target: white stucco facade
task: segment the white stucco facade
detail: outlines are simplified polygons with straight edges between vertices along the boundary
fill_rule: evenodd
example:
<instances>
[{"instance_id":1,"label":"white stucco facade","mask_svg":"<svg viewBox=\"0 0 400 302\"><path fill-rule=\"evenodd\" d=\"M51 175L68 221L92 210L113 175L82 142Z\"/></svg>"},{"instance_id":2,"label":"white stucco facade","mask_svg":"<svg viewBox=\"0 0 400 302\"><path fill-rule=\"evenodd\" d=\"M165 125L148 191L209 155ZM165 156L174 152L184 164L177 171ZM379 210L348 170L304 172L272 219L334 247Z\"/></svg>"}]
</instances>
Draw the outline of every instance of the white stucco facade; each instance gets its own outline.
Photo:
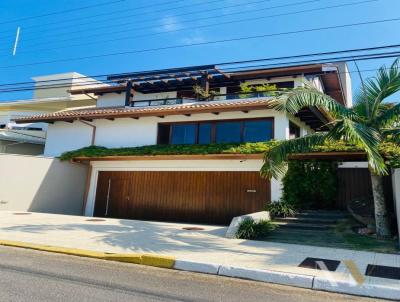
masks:
<instances>
[{"instance_id":1,"label":"white stucco facade","mask_svg":"<svg viewBox=\"0 0 400 302\"><path fill-rule=\"evenodd\" d=\"M299 120L273 110L267 109L265 110L256 110L245 113L241 111L233 112L225 112L215 115L210 113L196 114L189 116L179 115L167 116L163 118L155 117L143 117L139 119L123 118L113 120L101 119L95 120L91 123L96 127L95 145L111 148L143 146L157 144L158 124L168 122L184 122L214 120L247 119L267 117L274 119L274 140L285 140L289 138L289 121L296 123L300 128L303 136L312 130ZM189 162L172 160L164 162L159 161L127 162L116 162L112 164L105 162L96 162L93 171L91 188L95 188L98 171L102 169L114 169L118 170L139 168L143 170L155 169L154 165L160 164L159 169L193 169L198 170L205 169L219 171L218 169L227 170L231 169L239 171L259 171L263 161L251 161L252 165L246 165L238 161L196 161L196 166L188 166ZM45 156L58 156L65 152L89 146L92 140L93 128L77 120L72 123L64 122L58 122L49 125L45 150ZM271 182L271 200L276 201L281 198L281 182L274 179Z\"/></svg>"},{"instance_id":2,"label":"white stucco facade","mask_svg":"<svg viewBox=\"0 0 400 302\"><path fill-rule=\"evenodd\" d=\"M143 117L137 120L130 118L118 118L114 120L100 119L95 120L91 123L96 127L95 145L111 148L143 146L144 145L153 145L157 143L158 124L166 122L182 122L231 119L247 119L265 117L270 117L274 118L274 139L279 140L284 140L289 138L289 119L285 114L277 112L273 110L255 110L247 113L241 111L233 112L226 112L216 115L210 113L194 114L190 116L178 115L165 116L164 118L154 117ZM93 128L78 121L72 123L64 122L56 122L48 126L47 139L45 149L45 156L58 156L65 152L85 147L90 145L92 137ZM312 131L307 126L295 118L290 118L303 129L303 134Z\"/></svg>"}]
</instances>

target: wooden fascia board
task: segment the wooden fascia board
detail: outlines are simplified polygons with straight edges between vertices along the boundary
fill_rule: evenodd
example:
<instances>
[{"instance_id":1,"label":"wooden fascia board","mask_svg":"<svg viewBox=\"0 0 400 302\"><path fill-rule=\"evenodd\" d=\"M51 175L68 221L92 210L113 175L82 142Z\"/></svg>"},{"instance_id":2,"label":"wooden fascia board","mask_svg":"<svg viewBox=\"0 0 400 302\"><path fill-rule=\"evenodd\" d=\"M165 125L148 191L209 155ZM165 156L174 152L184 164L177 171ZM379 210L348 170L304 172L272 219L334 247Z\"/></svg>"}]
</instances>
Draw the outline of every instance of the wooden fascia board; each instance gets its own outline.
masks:
<instances>
[{"instance_id":1,"label":"wooden fascia board","mask_svg":"<svg viewBox=\"0 0 400 302\"><path fill-rule=\"evenodd\" d=\"M367 157L365 152L346 152L342 151L344 152L318 152L302 153L292 154L288 156L289 161L290 160L302 160L311 159L332 160L344 161L355 160L360 160L364 161L368 158Z\"/></svg>"},{"instance_id":2,"label":"wooden fascia board","mask_svg":"<svg viewBox=\"0 0 400 302\"><path fill-rule=\"evenodd\" d=\"M124 85L119 85L121 86L102 87L95 88L79 89L68 90L68 92L72 94L73 95L84 94L93 93L97 95L98 94L107 93L118 92L122 92L126 90L126 86Z\"/></svg>"},{"instance_id":3,"label":"wooden fascia board","mask_svg":"<svg viewBox=\"0 0 400 302\"><path fill-rule=\"evenodd\" d=\"M105 161L137 161L160 160L246 160L250 159L261 160L263 159L263 154L208 154L204 155L149 155L127 156L116 156L94 157L77 157L72 160L76 162Z\"/></svg>"},{"instance_id":4,"label":"wooden fascia board","mask_svg":"<svg viewBox=\"0 0 400 302\"><path fill-rule=\"evenodd\" d=\"M93 157L76 157L72 160L75 162L107 161L143 161L166 160L262 160L265 154L261 153L259 154L226 154L186 155L148 155L126 156L115 156ZM366 154L363 152L312 152L310 153L305 153L293 154L289 156L289 160L319 159L326 160L350 161L354 160L361 161L366 161Z\"/></svg>"}]
</instances>

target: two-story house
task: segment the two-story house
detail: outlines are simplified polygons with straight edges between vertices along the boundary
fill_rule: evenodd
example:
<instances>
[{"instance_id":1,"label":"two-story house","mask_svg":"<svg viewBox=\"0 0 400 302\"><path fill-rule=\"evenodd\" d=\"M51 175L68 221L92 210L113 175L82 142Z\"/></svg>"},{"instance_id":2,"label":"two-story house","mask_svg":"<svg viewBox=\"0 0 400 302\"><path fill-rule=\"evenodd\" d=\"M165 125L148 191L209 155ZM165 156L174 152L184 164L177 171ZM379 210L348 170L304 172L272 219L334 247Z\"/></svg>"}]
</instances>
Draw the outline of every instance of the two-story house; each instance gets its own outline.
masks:
<instances>
[{"instance_id":1,"label":"two-story house","mask_svg":"<svg viewBox=\"0 0 400 302\"><path fill-rule=\"evenodd\" d=\"M76 72L70 73L56 74L34 77L34 87L32 99L28 99L8 101L0 101L0 153L7 153L31 155L40 155L44 153L44 148L46 137L47 123L31 123L17 124L11 120L22 117L45 113L50 113L70 108L96 106L96 97L84 94L80 95L72 95L67 90L82 87L92 86L96 85L97 81L86 77ZM17 90L29 89L28 84L18 86Z\"/></svg>"},{"instance_id":2,"label":"two-story house","mask_svg":"<svg viewBox=\"0 0 400 302\"><path fill-rule=\"evenodd\" d=\"M274 140L285 140L318 131L330 118L317 108L305 108L294 117L270 109L271 94L261 90L243 93L243 82L247 88L268 84L276 89L293 88L304 84L304 80L312 81L314 85L346 106L351 106L351 84L345 63L283 67L268 69L243 69L233 72L224 71L212 65L112 75L108 79L115 83L106 87L72 90L71 95L93 94L98 97L96 108L72 110L17 119L17 123L40 122L49 124L45 152L45 156L58 156L64 152L92 145L114 148L162 144L200 144L254 142ZM204 155L117 156L87 158L86 162L90 165L85 203L85 215L93 216L222 224L229 223L232 217L243 214L263 210L267 202L279 200L281 192L281 182L275 179L268 181L260 177L259 172L262 162L261 154L210 154ZM204 99L195 94L194 85L201 87L203 94L214 95Z\"/></svg>"}]
</instances>

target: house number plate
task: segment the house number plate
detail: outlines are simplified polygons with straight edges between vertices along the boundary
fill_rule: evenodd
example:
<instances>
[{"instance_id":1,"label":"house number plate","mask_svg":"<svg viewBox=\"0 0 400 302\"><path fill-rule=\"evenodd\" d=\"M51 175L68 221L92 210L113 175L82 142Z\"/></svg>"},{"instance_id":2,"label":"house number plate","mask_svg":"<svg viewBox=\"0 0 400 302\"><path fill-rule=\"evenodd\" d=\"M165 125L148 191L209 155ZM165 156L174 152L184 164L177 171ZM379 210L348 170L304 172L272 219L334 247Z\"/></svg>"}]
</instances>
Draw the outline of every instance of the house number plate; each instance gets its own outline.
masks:
<instances>
[{"instance_id":1,"label":"house number plate","mask_svg":"<svg viewBox=\"0 0 400 302\"><path fill-rule=\"evenodd\" d=\"M246 192L249 193L256 193L256 190L252 189L247 189Z\"/></svg>"}]
</instances>

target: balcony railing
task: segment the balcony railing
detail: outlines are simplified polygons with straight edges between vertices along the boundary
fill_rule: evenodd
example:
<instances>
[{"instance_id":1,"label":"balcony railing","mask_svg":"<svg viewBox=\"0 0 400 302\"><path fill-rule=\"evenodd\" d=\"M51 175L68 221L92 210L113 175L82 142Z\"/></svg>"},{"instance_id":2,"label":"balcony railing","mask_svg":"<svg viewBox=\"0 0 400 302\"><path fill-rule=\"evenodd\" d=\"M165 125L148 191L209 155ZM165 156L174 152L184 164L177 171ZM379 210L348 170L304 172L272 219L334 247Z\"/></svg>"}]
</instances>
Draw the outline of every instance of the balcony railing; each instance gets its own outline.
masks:
<instances>
[{"instance_id":1,"label":"balcony railing","mask_svg":"<svg viewBox=\"0 0 400 302\"><path fill-rule=\"evenodd\" d=\"M231 100L246 99L267 97L271 97L277 94L270 91L265 92L245 92L247 93L242 92L226 94L219 94L211 97L205 98L190 98L186 97L174 98L165 98L142 100L137 100L130 102L130 107L153 106L174 105L181 104L197 102L220 101Z\"/></svg>"}]
</instances>

